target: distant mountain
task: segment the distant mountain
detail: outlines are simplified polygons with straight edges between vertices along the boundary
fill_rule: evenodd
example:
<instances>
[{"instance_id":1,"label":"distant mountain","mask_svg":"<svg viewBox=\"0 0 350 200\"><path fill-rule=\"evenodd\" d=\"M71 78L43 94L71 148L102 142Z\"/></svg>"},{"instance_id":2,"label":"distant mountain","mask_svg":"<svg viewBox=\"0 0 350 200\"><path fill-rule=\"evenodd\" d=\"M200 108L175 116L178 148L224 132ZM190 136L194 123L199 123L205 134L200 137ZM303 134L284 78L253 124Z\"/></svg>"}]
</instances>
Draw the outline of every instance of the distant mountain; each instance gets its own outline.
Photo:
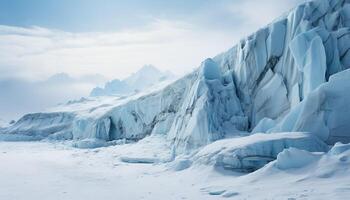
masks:
<instances>
[{"instance_id":1,"label":"distant mountain","mask_svg":"<svg viewBox=\"0 0 350 200\"><path fill-rule=\"evenodd\" d=\"M156 84L166 80L172 79L175 77L170 71L163 72L158 69L152 65L144 65L140 70L132 74L124 80L115 79L105 83L104 88L98 87L95 88L91 91L90 96L100 96L121 95L130 94L136 91L141 91L150 87Z\"/></svg>"},{"instance_id":2,"label":"distant mountain","mask_svg":"<svg viewBox=\"0 0 350 200\"><path fill-rule=\"evenodd\" d=\"M66 73L59 73L55 74L50 77L45 81L47 85L47 83L55 84L60 83L58 84L64 83L68 83L76 81L70 76Z\"/></svg>"},{"instance_id":3,"label":"distant mountain","mask_svg":"<svg viewBox=\"0 0 350 200\"><path fill-rule=\"evenodd\" d=\"M82 84L86 83L91 84L100 84L105 82L106 80L106 79L103 75L97 74L89 74L76 78L71 77L69 74L65 73L58 73L53 75L43 82L46 84L60 84L77 83Z\"/></svg>"}]
</instances>

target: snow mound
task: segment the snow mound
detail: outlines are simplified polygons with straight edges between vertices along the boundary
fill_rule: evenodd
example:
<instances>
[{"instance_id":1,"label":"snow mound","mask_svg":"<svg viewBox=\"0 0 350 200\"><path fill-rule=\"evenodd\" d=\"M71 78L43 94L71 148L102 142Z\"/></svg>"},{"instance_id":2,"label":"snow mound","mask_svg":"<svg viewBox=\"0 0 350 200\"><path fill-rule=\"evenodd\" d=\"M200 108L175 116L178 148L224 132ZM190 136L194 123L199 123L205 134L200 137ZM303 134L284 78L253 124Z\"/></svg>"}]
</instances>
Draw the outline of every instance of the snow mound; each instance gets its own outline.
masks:
<instances>
[{"instance_id":1,"label":"snow mound","mask_svg":"<svg viewBox=\"0 0 350 200\"><path fill-rule=\"evenodd\" d=\"M134 163L145 164L149 164L158 163L159 161L158 159L154 158L137 157L133 157L124 156L120 157L120 160L123 162L128 163L132 163L136 164Z\"/></svg>"},{"instance_id":2,"label":"snow mound","mask_svg":"<svg viewBox=\"0 0 350 200\"><path fill-rule=\"evenodd\" d=\"M310 152L295 148L289 148L279 153L276 160L268 164L264 167L252 173L237 177L229 177L226 179L221 179L214 183L217 191L227 191L220 195L222 197L231 193L239 193L239 199L347 199L349 195L350 166L350 144L342 144L338 143L328 152Z\"/></svg>"},{"instance_id":3,"label":"snow mound","mask_svg":"<svg viewBox=\"0 0 350 200\"><path fill-rule=\"evenodd\" d=\"M83 149L96 148L108 146L107 142L103 140L95 139L83 139L85 140L81 140L73 142L72 146L74 147Z\"/></svg>"},{"instance_id":4,"label":"snow mound","mask_svg":"<svg viewBox=\"0 0 350 200\"><path fill-rule=\"evenodd\" d=\"M313 152L323 152L328 151L328 146L316 137L306 133L276 133L272 134L256 134L245 137L221 140L206 146L197 153L194 158L195 163L200 164L208 164L236 171L246 171L250 172L258 169L277 158L277 155L285 149L293 147Z\"/></svg>"},{"instance_id":5,"label":"snow mound","mask_svg":"<svg viewBox=\"0 0 350 200\"><path fill-rule=\"evenodd\" d=\"M269 165L259 171L255 174L250 175L255 179L260 178L265 175L271 173L275 173L273 168L277 168L283 171L283 172L292 173L296 176L303 176L299 180L299 182L307 181L311 179L320 178L326 179L329 178L342 178L338 180L340 181L342 179L348 180L350 170L349 166L350 162L350 144L343 144L339 143L327 152L310 152L294 148L284 150L284 151L279 154L277 160L273 162Z\"/></svg>"},{"instance_id":6,"label":"snow mound","mask_svg":"<svg viewBox=\"0 0 350 200\"><path fill-rule=\"evenodd\" d=\"M169 162L173 160L174 156L173 151L169 143L163 135L151 135L136 143L134 142L129 143L122 146L122 150L119 150L120 160L127 163L149 163L147 164Z\"/></svg>"},{"instance_id":7,"label":"snow mound","mask_svg":"<svg viewBox=\"0 0 350 200\"><path fill-rule=\"evenodd\" d=\"M339 142L335 144L329 152L332 155L339 155L345 152L350 150L350 144L343 144Z\"/></svg>"},{"instance_id":8,"label":"snow mound","mask_svg":"<svg viewBox=\"0 0 350 200\"><path fill-rule=\"evenodd\" d=\"M191 159L187 158L176 158L172 163L171 161L169 168L175 171L181 171L189 168L190 166L191 168L192 163Z\"/></svg>"},{"instance_id":9,"label":"snow mound","mask_svg":"<svg viewBox=\"0 0 350 200\"><path fill-rule=\"evenodd\" d=\"M278 154L276 162L276 166L280 169L284 170L292 168L298 168L303 167L320 159L321 155L319 154L312 153L304 150L300 150L295 148L289 148L282 151L282 152Z\"/></svg>"}]
</instances>

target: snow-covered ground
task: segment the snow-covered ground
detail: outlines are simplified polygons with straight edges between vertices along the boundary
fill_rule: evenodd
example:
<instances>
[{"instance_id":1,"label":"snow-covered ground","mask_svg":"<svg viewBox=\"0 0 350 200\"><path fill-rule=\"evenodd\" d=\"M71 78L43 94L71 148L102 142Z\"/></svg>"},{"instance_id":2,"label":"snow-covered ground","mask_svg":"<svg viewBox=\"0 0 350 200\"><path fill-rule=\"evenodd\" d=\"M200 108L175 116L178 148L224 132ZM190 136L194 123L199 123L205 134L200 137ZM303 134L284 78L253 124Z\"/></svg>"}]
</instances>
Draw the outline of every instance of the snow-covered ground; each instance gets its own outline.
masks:
<instances>
[{"instance_id":1,"label":"snow-covered ground","mask_svg":"<svg viewBox=\"0 0 350 200\"><path fill-rule=\"evenodd\" d=\"M308 152L295 149L290 149L278 157L277 161L272 162L263 168L251 174L245 174L210 166L192 164L190 168L180 171L173 170L172 163L156 164L127 163L121 161L121 155L135 150L141 150L145 145L129 144L93 149L76 149L62 143L28 142L0 142L0 199L7 200L66 199L83 200L96 199L126 199L130 200L147 199L167 199L171 200L186 199L224 199L228 197L235 199L346 199L350 194L350 175L349 171L350 157L349 146L332 150L326 154ZM310 154L307 162L300 162L299 158L305 158L299 154ZM166 146L162 147L158 146L152 149L162 152L166 150ZM295 163L299 163L298 168L293 169ZM290 161L286 163L283 159Z\"/></svg>"}]
</instances>

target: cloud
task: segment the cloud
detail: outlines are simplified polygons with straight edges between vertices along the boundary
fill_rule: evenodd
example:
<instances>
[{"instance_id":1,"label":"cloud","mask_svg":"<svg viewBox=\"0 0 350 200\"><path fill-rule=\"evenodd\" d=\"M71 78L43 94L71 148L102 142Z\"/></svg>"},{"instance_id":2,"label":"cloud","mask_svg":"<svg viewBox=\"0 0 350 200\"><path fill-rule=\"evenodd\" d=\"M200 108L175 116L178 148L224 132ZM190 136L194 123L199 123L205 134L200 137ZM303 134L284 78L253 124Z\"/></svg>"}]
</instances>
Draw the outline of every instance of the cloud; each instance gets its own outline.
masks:
<instances>
[{"instance_id":1,"label":"cloud","mask_svg":"<svg viewBox=\"0 0 350 200\"><path fill-rule=\"evenodd\" d=\"M36 112L40 112L59 103L65 103L69 100L81 98L89 94L92 89L97 85L102 85L106 80L103 76L96 74L84 76L77 78L73 78L64 73L60 73L54 75L43 81L30 81L18 79L14 79L0 80L0 117L3 119L8 121L14 119L16 120L26 113Z\"/></svg>"},{"instance_id":2,"label":"cloud","mask_svg":"<svg viewBox=\"0 0 350 200\"><path fill-rule=\"evenodd\" d=\"M230 34L232 38L236 41L254 32L258 29L267 25L277 18L286 13L299 4L304 2L307 0L223 0L219 1L215 1L215 4L208 4L195 13L190 20L195 24L203 29L211 30L213 29L222 31Z\"/></svg>"},{"instance_id":3,"label":"cloud","mask_svg":"<svg viewBox=\"0 0 350 200\"><path fill-rule=\"evenodd\" d=\"M212 38L208 40L204 37L211 35L217 37L216 33L198 33L187 24L174 21L156 20L155 21L139 30L127 30L116 32L98 33L71 33L36 27L30 28L0 26L0 79L12 76L23 78L37 79L35 77L46 77L52 74L63 71L76 76L88 73L100 73L112 77L124 77L143 65L147 63L151 63L163 67L168 70L185 71L190 67L196 67L203 57L213 55L217 52L223 50L222 46L228 47L229 37L220 39L225 40L214 46ZM191 52L195 55L190 58L186 55ZM203 46L209 47L203 49Z\"/></svg>"},{"instance_id":4,"label":"cloud","mask_svg":"<svg viewBox=\"0 0 350 200\"><path fill-rule=\"evenodd\" d=\"M166 16L162 18L149 16L149 23L137 28L132 28L111 32L98 32L74 33L40 27L22 27L0 26L0 79L9 78L21 78L34 80L46 78L54 73L65 72L75 76L79 76L85 74L100 73L110 78L123 78L145 64L153 64L161 69L174 71L181 74L189 71L198 66L203 59L213 56L231 47L243 36L266 24L302 0L269 0L261 1L257 0L235 1L222 0L215 4L211 3L205 4L191 14L176 17Z\"/></svg>"}]
</instances>

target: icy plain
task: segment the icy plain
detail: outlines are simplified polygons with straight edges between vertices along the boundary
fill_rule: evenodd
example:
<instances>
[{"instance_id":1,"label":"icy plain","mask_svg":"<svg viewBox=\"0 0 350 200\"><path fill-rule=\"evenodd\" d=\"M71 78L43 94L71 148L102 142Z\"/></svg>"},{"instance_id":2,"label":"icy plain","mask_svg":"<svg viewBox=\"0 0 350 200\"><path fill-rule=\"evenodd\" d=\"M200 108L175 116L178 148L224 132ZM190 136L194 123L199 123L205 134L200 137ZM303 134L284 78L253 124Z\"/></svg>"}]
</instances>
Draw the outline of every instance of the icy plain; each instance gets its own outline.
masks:
<instances>
[{"instance_id":1,"label":"icy plain","mask_svg":"<svg viewBox=\"0 0 350 200\"><path fill-rule=\"evenodd\" d=\"M260 170L250 174L233 172L219 168L200 165L194 165L187 169L178 171L169 164L133 164L122 162L119 157L123 154L135 151L143 151L142 146L136 147L120 145L95 149L79 149L70 147L66 144L38 142L8 142L0 144L0 158L1 162L0 169L0 199L9 200L28 200L43 199L62 200L125 199L134 200L145 199L160 200L167 199L171 200L186 199L277 199L347 199L350 191L350 168L350 145L346 147L347 151L335 149L326 154L322 153L313 154L308 152L295 149L288 149L278 156L278 160L269 164ZM154 150L164 150L157 145ZM299 159L308 159L300 163Z\"/></svg>"}]
</instances>

